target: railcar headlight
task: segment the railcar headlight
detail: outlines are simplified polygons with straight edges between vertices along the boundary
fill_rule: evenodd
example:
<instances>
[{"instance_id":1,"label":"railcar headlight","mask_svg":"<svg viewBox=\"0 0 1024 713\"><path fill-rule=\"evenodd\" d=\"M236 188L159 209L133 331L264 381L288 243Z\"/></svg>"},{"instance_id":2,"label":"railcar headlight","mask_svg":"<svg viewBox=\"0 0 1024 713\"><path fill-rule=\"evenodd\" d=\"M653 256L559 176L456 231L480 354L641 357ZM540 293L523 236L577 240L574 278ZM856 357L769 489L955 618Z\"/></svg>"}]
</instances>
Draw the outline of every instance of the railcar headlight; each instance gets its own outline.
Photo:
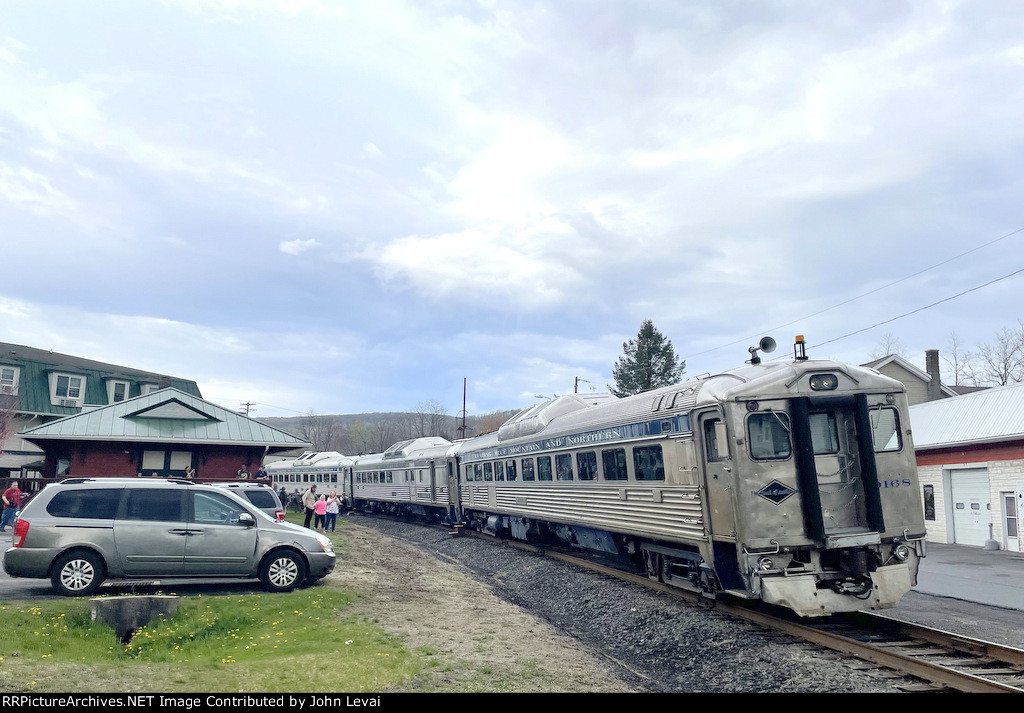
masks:
<instances>
[{"instance_id":1,"label":"railcar headlight","mask_svg":"<svg viewBox=\"0 0 1024 713\"><path fill-rule=\"evenodd\" d=\"M815 391L834 390L838 387L838 379L836 375L832 374L818 374L810 376L810 388Z\"/></svg>"},{"instance_id":2,"label":"railcar headlight","mask_svg":"<svg viewBox=\"0 0 1024 713\"><path fill-rule=\"evenodd\" d=\"M769 571L775 569L774 563L772 559L768 557L763 557L758 560L758 566L761 571Z\"/></svg>"},{"instance_id":3,"label":"railcar headlight","mask_svg":"<svg viewBox=\"0 0 1024 713\"><path fill-rule=\"evenodd\" d=\"M905 561L910 555L910 548L905 544L898 544L893 550L893 554L897 560L901 561Z\"/></svg>"}]
</instances>

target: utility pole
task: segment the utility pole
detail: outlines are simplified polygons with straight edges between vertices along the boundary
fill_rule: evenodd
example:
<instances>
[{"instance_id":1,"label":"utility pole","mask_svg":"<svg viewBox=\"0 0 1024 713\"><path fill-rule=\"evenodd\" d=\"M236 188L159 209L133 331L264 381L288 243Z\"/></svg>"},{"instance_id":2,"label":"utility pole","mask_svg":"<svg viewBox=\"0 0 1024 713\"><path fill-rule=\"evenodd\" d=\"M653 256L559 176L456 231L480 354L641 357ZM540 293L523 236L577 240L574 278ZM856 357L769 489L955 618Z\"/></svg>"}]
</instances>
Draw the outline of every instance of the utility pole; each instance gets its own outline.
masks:
<instances>
[{"instance_id":1,"label":"utility pole","mask_svg":"<svg viewBox=\"0 0 1024 713\"><path fill-rule=\"evenodd\" d=\"M243 407L245 416L248 417L250 413L250 410L255 410L255 403L251 402L245 402L240 405ZM243 413L243 409L239 409L239 413Z\"/></svg>"},{"instance_id":2,"label":"utility pole","mask_svg":"<svg viewBox=\"0 0 1024 713\"><path fill-rule=\"evenodd\" d=\"M574 389L574 393L578 393L578 384L581 382L588 383L592 383L588 380L577 377L575 378Z\"/></svg>"},{"instance_id":3,"label":"utility pole","mask_svg":"<svg viewBox=\"0 0 1024 713\"><path fill-rule=\"evenodd\" d=\"M466 387L467 381L464 377L463 403L462 414L462 421L461 426L457 429L460 434L460 438L465 438L466 434Z\"/></svg>"}]
</instances>

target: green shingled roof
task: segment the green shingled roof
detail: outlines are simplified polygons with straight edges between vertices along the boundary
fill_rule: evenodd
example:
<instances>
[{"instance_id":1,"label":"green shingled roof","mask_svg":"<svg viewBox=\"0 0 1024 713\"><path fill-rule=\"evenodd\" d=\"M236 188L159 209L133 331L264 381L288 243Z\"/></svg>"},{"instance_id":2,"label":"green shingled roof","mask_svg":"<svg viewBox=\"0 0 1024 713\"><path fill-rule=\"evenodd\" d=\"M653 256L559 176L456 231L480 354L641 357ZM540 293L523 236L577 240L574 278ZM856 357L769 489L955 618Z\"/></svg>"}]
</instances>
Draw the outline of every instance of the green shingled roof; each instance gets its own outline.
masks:
<instances>
[{"instance_id":1,"label":"green shingled roof","mask_svg":"<svg viewBox=\"0 0 1024 713\"><path fill-rule=\"evenodd\" d=\"M64 418L24 431L20 435L29 441L73 440L199 444L243 445L268 447L274 450L313 447L309 443L298 437L174 388L166 388L155 392Z\"/></svg>"}]
</instances>

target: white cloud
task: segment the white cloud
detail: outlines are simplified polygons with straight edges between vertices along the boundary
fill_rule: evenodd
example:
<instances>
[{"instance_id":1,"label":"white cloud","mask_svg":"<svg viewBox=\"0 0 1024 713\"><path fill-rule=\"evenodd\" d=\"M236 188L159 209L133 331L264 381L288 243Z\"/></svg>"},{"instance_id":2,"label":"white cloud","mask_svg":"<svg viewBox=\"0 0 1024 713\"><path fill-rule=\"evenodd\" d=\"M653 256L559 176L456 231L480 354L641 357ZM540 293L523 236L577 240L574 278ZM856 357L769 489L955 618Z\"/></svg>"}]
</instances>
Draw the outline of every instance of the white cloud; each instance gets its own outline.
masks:
<instances>
[{"instance_id":1,"label":"white cloud","mask_svg":"<svg viewBox=\"0 0 1024 713\"><path fill-rule=\"evenodd\" d=\"M299 255L319 245L317 240L312 238L308 239L297 239L281 242L279 246L280 251L286 254L293 255Z\"/></svg>"}]
</instances>

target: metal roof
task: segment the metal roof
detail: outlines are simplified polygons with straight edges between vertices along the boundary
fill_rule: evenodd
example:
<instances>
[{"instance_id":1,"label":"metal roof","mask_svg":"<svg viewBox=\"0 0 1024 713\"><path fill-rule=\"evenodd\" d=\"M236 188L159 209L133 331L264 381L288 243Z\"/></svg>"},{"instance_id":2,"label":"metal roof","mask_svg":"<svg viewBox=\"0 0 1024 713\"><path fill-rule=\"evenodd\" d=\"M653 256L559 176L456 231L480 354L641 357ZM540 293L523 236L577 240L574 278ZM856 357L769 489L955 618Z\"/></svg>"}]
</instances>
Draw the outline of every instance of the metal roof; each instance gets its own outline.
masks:
<instances>
[{"instance_id":1,"label":"metal roof","mask_svg":"<svg viewBox=\"0 0 1024 713\"><path fill-rule=\"evenodd\" d=\"M987 443L1024 438L1024 383L986 389L972 393L914 405L909 409L915 449L941 448L972 443Z\"/></svg>"},{"instance_id":2,"label":"metal roof","mask_svg":"<svg viewBox=\"0 0 1024 713\"><path fill-rule=\"evenodd\" d=\"M271 447L277 450L312 446L307 442L296 436L174 388L166 388L155 392L64 418L21 432L21 436L30 441L71 440L191 443L231 445L250 445Z\"/></svg>"},{"instance_id":3,"label":"metal roof","mask_svg":"<svg viewBox=\"0 0 1024 713\"><path fill-rule=\"evenodd\" d=\"M80 413L80 407L52 405L48 376L53 371L86 377L83 404L88 405L106 405L108 401L106 386L106 379L117 379L129 382L129 396L140 396L142 383L157 384L168 381L172 387L201 398L201 393L195 381L170 376L92 360L22 345L0 342L0 365L17 367L20 371L18 386L19 404L17 408L19 412L59 415L70 415Z\"/></svg>"}]
</instances>

